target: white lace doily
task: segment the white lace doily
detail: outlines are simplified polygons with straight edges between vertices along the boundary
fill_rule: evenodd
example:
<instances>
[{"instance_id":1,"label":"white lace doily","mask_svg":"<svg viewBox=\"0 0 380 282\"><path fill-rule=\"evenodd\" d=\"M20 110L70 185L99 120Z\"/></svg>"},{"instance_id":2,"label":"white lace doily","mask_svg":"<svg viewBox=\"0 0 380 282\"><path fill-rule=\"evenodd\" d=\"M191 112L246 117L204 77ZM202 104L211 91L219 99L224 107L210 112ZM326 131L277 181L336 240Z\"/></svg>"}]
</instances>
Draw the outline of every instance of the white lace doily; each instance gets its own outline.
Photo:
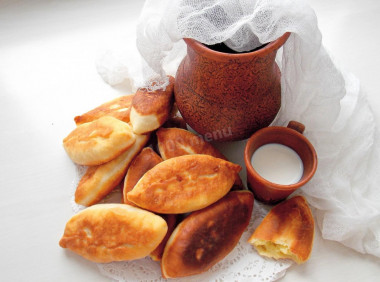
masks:
<instances>
[{"instance_id":1,"label":"white lace doily","mask_svg":"<svg viewBox=\"0 0 380 282\"><path fill-rule=\"evenodd\" d=\"M286 271L293 263L291 260L277 260L261 257L247 241L253 232L268 212L271 207L267 206L255 201L253 212L248 228L243 234L238 244L230 254L208 271L199 275L196 275L179 279L170 279L169 281L203 282L222 281L230 282L231 281L248 282L263 281L267 282L274 281L284 276ZM132 261L115 262L103 264L97 264L101 274L114 280L127 282L138 281L144 281L155 282L168 280L162 278L159 262L154 261L149 257ZM75 204L74 195L76 187L86 170L85 166L76 166L76 178L73 180L71 190L71 204L75 214L86 207ZM121 188L117 187L113 192L102 201L104 202L120 202Z\"/></svg>"}]
</instances>

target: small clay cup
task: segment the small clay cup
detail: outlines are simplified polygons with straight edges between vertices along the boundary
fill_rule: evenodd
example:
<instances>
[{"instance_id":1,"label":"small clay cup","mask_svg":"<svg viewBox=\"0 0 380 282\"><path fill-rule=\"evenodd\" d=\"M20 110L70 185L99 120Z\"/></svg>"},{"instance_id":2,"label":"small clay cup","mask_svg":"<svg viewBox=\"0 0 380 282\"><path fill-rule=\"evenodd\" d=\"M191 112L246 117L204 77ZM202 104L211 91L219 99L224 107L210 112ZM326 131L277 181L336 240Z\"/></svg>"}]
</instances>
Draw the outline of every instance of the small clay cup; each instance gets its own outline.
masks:
<instances>
[{"instance_id":1,"label":"small clay cup","mask_svg":"<svg viewBox=\"0 0 380 282\"><path fill-rule=\"evenodd\" d=\"M250 137L245 146L244 157L247 173L247 183L248 187L254 194L256 199L267 204L275 204L287 198L293 192L307 183L313 176L317 168L317 155L313 146L307 138L302 134L305 128L303 124L295 121L290 121L287 127L274 126L263 128L256 132ZM253 154L259 147L271 143L278 143L292 148L300 157L303 163L303 174L298 183L288 185L284 185L271 182L263 178L252 168L251 159Z\"/></svg>"}]
</instances>

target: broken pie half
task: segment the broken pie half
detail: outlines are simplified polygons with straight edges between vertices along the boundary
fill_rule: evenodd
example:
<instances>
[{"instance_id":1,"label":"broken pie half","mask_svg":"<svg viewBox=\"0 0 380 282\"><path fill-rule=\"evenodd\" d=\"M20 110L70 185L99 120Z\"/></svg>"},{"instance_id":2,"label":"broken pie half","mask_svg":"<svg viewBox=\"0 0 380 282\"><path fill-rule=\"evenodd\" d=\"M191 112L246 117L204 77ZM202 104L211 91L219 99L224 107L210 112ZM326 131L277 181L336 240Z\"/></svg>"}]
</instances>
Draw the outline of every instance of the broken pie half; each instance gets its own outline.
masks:
<instances>
[{"instance_id":1,"label":"broken pie half","mask_svg":"<svg viewBox=\"0 0 380 282\"><path fill-rule=\"evenodd\" d=\"M276 259L291 259L299 264L305 262L309 257L312 250L314 234L314 222L311 211L304 197L300 196L296 196L275 206L267 215L253 233L248 242L254 246L260 255L270 257Z\"/></svg>"}]
</instances>

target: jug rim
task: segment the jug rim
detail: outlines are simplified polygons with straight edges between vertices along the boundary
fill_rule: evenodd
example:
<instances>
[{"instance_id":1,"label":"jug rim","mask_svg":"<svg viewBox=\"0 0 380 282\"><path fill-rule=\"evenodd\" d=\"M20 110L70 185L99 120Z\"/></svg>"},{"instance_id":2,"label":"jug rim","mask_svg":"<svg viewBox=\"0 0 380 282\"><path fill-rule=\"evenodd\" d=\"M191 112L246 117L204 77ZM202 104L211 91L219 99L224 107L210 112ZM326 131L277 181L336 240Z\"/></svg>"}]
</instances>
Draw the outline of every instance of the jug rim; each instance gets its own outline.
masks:
<instances>
[{"instance_id":1,"label":"jug rim","mask_svg":"<svg viewBox=\"0 0 380 282\"><path fill-rule=\"evenodd\" d=\"M269 43L262 48L251 52L239 53L227 53L214 50L210 48L198 41L194 39L188 38L184 38L184 40L188 47L189 47L199 54L209 57L217 59L231 59L235 58L238 59L250 58L253 56L264 56L272 52L277 50L286 42L289 37L291 33L286 31L282 36L275 40Z\"/></svg>"}]
</instances>

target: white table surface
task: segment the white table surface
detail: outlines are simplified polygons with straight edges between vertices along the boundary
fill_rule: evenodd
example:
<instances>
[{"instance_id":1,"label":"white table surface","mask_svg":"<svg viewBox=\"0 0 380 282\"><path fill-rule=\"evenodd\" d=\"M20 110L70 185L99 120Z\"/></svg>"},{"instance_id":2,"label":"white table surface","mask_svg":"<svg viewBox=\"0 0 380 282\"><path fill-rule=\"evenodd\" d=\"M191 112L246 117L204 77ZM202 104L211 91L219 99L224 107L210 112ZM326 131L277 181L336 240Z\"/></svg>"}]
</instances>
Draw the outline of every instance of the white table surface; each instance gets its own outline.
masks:
<instances>
[{"instance_id":1,"label":"white table surface","mask_svg":"<svg viewBox=\"0 0 380 282\"><path fill-rule=\"evenodd\" d=\"M99 50L108 47L106 43L134 32L134 24L142 5L142 1L102 1L98 0L68 1L37 0L33 1L0 0L0 186L1 190L0 205L0 281L110 281L98 272L96 265L57 246L66 222L73 214L70 202L70 187L75 175L74 167L62 148L62 140L74 127L73 117L125 92L122 88L113 88L103 82L97 73L94 62ZM337 63L357 76L368 93L368 99L375 110L376 120L380 125L380 115L376 110L380 108L380 79L378 47L380 43L380 0L309 0L317 14L325 45ZM323 240L317 230L312 256L306 264L300 266L294 265L287 272L282 281L379 281L380 271L379 260L372 256L360 254L335 242Z\"/></svg>"}]
</instances>

